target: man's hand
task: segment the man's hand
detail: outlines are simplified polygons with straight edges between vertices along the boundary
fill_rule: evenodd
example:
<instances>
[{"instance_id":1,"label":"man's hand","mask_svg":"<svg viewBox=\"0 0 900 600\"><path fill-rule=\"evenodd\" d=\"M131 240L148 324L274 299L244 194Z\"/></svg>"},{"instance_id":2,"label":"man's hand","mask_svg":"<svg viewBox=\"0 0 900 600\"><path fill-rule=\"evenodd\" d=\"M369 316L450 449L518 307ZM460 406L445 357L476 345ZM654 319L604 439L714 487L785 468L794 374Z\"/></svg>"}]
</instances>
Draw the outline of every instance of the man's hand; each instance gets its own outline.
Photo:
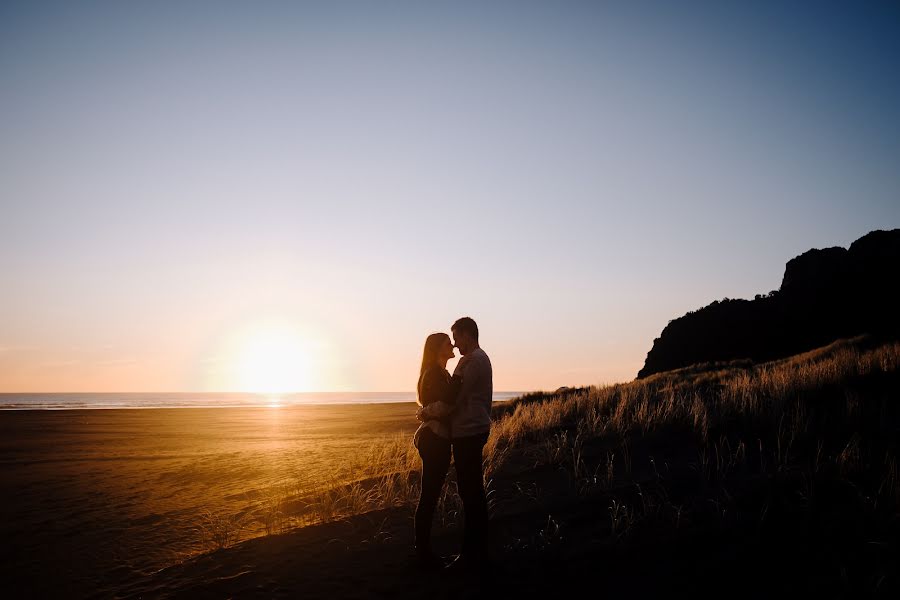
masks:
<instances>
[{"instance_id":1,"label":"man's hand","mask_svg":"<svg viewBox=\"0 0 900 600\"><path fill-rule=\"evenodd\" d=\"M424 407L420 406L417 410L416 413L416 417L418 421L423 422L426 420L424 416Z\"/></svg>"}]
</instances>

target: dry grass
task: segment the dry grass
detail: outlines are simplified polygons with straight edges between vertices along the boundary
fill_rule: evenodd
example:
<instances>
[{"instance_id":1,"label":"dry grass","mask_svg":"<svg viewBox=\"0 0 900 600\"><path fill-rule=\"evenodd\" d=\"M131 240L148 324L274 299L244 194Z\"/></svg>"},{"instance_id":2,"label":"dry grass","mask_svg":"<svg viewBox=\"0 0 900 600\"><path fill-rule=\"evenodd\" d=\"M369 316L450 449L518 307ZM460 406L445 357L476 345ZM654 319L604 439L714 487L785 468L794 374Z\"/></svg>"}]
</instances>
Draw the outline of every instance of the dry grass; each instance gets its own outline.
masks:
<instances>
[{"instance_id":1,"label":"dry grass","mask_svg":"<svg viewBox=\"0 0 900 600\"><path fill-rule=\"evenodd\" d=\"M494 407L494 420L484 455L486 484L494 486L513 456L530 456L535 465L552 465L566 471L580 494L610 491L618 481L631 480L632 461L629 440L641 442L665 436L687 435L697 447L694 468L706 482L721 481L752 468L756 473L772 475L806 469L814 475L832 467L843 478L874 477L873 492L882 506L900 507L900 481L895 449L869 440L896 439L896 421L884 416L897 403L878 395L879 378L895 378L900 374L900 342L876 345L866 338L854 338L787 359L756 365L745 362L689 367L622 384L566 390L556 393L532 393ZM418 499L420 460L409 436L391 436L370 445L366 452L348 458L342 470L327 481L301 482L280 486L258 505L255 515L267 533L278 533L295 526L334 520L386 507L405 507L412 511ZM639 518L665 513L676 529L683 520L682 508L639 488L635 506L613 498L608 505L612 538L623 538ZM453 522L461 507L452 476L438 504L438 519L443 526ZM216 547L236 541L233 532L222 533L221 521L209 522ZM723 523L729 515L728 497L713 499ZM592 455L586 451L586 444L603 443L605 449ZM654 478L661 478L659 466L648 457ZM559 527L551 522L552 540L558 537ZM884 428L894 427L892 439ZM510 476L507 487L517 485Z\"/></svg>"},{"instance_id":2,"label":"dry grass","mask_svg":"<svg viewBox=\"0 0 900 600\"><path fill-rule=\"evenodd\" d=\"M685 428L696 433L704 441L708 440L709 430L734 421L778 424L782 435L779 455L782 459L790 448L792 439L809 425L804 398L830 388L873 375L897 373L900 362L900 343L889 344L861 352L850 340L784 360L748 368L744 367L707 372L678 370L625 384L585 388L559 395L550 394L534 399L521 399L494 424L488 446L488 461L492 461L491 452L516 446L525 441L548 440L562 431L574 431L589 437L612 436L624 438L634 434L645 436L664 429ZM859 401L851 390L845 404L845 412L852 417Z\"/></svg>"}]
</instances>

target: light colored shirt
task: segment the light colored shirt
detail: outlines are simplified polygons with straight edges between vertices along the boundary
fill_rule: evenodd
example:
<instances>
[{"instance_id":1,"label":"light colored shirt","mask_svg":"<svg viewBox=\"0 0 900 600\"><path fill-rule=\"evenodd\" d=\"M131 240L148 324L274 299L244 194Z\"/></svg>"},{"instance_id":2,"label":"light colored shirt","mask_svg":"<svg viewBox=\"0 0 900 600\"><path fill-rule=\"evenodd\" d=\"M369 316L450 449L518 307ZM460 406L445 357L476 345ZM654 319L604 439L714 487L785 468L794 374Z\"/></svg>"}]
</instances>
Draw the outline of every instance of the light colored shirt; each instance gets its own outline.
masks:
<instances>
[{"instance_id":1,"label":"light colored shirt","mask_svg":"<svg viewBox=\"0 0 900 600\"><path fill-rule=\"evenodd\" d=\"M493 391L491 362L487 355L482 349L478 348L464 357L456 367L453 375L462 375L462 387L456 402L456 409L451 413L450 432L452 439L490 432L491 408Z\"/></svg>"}]
</instances>

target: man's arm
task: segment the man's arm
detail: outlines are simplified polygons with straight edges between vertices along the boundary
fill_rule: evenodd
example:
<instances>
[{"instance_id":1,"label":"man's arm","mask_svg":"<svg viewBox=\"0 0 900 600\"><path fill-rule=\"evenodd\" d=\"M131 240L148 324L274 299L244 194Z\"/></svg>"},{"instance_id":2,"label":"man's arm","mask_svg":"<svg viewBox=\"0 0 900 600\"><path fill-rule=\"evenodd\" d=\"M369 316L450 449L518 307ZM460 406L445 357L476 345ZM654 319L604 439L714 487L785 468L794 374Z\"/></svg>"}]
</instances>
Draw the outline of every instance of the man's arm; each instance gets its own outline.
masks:
<instances>
[{"instance_id":1,"label":"man's arm","mask_svg":"<svg viewBox=\"0 0 900 600\"><path fill-rule=\"evenodd\" d=\"M432 419L439 419L448 416L453 411L454 407L446 402L438 401L439 402L434 402L424 407L419 407L417 410L416 416L419 421L426 421Z\"/></svg>"}]
</instances>

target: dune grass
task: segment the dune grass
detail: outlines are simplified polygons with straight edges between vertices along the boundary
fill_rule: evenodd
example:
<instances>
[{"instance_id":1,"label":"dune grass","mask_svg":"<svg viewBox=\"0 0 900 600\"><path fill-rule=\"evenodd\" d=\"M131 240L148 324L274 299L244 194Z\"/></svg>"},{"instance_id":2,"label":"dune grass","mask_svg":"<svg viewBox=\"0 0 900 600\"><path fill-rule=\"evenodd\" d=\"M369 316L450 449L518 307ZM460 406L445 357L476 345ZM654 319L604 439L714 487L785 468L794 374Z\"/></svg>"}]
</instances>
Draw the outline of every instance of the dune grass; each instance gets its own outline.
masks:
<instances>
[{"instance_id":1,"label":"dune grass","mask_svg":"<svg viewBox=\"0 0 900 600\"><path fill-rule=\"evenodd\" d=\"M749 507L736 496L751 485L789 485L791 498L810 506L835 482L847 483L877 522L894 519L900 510L900 476L897 458L900 421L900 343L878 343L861 336L786 359L757 365L742 361L694 366L622 384L532 393L494 406L494 421L484 455L485 480L493 512L514 503L539 505L563 497L603 503L607 510L606 531L611 543L621 543L643 524L676 532L686 527L724 527L735 521L746 521L749 510L758 525L773 517L772 496ZM206 517L206 531L214 548L237 542L246 519L254 519L266 534L281 533L299 526L335 520L387 507L414 509L419 493L419 457L408 435L385 437L345 461L343 469L327 480L288 482L276 487L241 518ZM564 524L548 516L539 530L516 541L520 548L556 547L564 543ZM438 526L452 526L461 508L452 472L438 506ZM543 469L565 474L564 482L543 488L528 475Z\"/></svg>"}]
</instances>

